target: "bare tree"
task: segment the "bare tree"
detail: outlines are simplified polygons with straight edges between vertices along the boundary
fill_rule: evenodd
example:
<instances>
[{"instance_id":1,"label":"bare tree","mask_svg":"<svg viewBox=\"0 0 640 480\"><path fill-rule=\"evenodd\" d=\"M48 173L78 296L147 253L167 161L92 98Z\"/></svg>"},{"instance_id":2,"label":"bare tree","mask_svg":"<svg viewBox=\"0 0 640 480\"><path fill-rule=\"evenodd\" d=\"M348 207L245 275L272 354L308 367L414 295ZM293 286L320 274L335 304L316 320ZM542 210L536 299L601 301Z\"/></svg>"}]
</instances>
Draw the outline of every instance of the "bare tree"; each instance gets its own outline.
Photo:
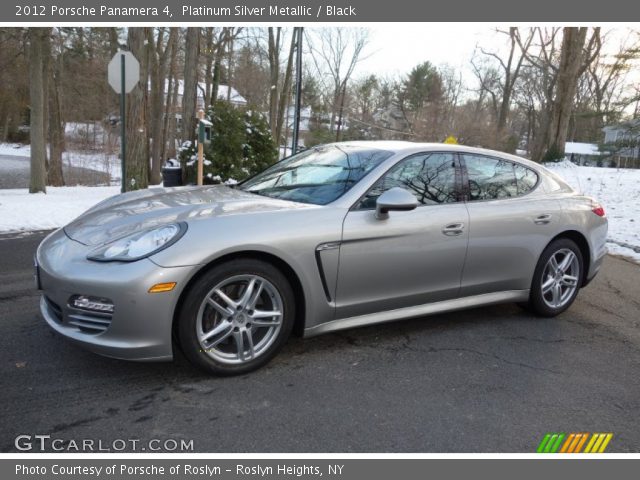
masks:
<instances>
[{"instance_id":1,"label":"bare tree","mask_svg":"<svg viewBox=\"0 0 640 480\"><path fill-rule=\"evenodd\" d=\"M281 143L291 91L293 67L293 60L296 44L296 32L297 27L291 31L290 43L284 71L284 76L282 76L281 53L284 41L284 33L280 27L274 28L268 27L268 47L267 51L269 64L270 87L269 96L269 119L272 135L276 142Z\"/></svg>"},{"instance_id":2,"label":"bare tree","mask_svg":"<svg viewBox=\"0 0 640 480\"><path fill-rule=\"evenodd\" d=\"M565 146L569 123L572 113L579 78L592 62L599 52L601 41L599 28L594 29L588 44L585 49L588 27L564 27L563 38L559 65L557 69L557 85L549 125L546 143L546 150L542 158L558 158L564 155Z\"/></svg>"},{"instance_id":3,"label":"bare tree","mask_svg":"<svg viewBox=\"0 0 640 480\"><path fill-rule=\"evenodd\" d=\"M311 48L311 56L320 79L324 84L326 77L330 85L326 89L329 95L331 108L330 131L333 132L335 128L335 118L340 106L342 94L358 63L364 59L363 52L369 41L368 30L364 28L351 28L340 27L336 28L322 28L307 36L307 43Z\"/></svg>"},{"instance_id":4,"label":"bare tree","mask_svg":"<svg viewBox=\"0 0 640 480\"><path fill-rule=\"evenodd\" d=\"M140 62L140 83L127 95L126 122L126 174L122 181L126 191L148 188L149 146L147 124L147 115L148 101L147 97L148 87L148 54L145 40L148 36L148 27L129 27L128 32L128 48Z\"/></svg>"},{"instance_id":5,"label":"bare tree","mask_svg":"<svg viewBox=\"0 0 640 480\"><path fill-rule=\"evenodd\" d=\"M177 37L177 29L170 28L168 38L165 43L165 28L162 27L158 29L154 42L153 29L149 29L148 38L150 49L150 116L152 144L151 157L150 184L160 184L160 171L163 160L162 156L165 142L163 124L164 101L166 92L167 74L170 53Z\"/></svg>"},{"instance_id":6,"label":"bare tree","mask_svg":"<svg viewBox=\"0 0 640 480\"><path fill-rule=\"evenodd\" d=\"M30 193L46 192L46 134L47 126L45 94L45 82L47 61L46 57L49 47L51 28L33 28L29 28L29 64L30 106L30 132L31 142L30 165L30 184L29 189Z\"/></svg>"},{"instance_id":7,"label":"bare tree","mask_svg":"<svg viewBox=\"0 0 640 480\"><path fill-rule=\"evenodd\" d=\"M55 36L56 41L55 46L56 54L52 56L47 73L49 77L48 83L49 91L49 110L48 135L50 148L49 149L49 157L47 177L48 185L55 186L61 186L65 185L62 167L62 154L65 148L65 125L62 116L60 97L60 88L63 60L62 56L64 47L60 34Z\"/></svg>"},{"instance_id":8,"label":"bare tree","mask_svg":"<svg viewBox=\"0 0 640 480\"><path fill-rule=\"evenodd\" d=\"M165 140L163 144L162 158L175 157L176 121L177 102L179 82L177 77L178 45L180 30L176 28L175 35L166 47L170 49L170 60L167 75L167 83L164 110L163 137Z\"/></svg>"},{"instance_id":9,"label":"bare tree","mask_svg":"<svg viewBox=\"0 0 640 480\"><path fill-rule=\"evenodd\" d=\"M521 30L516 27L512 27L507 31L497 31L508 36L509 48L508 53L505 58L496 53L487 51L482 48L479 49L483 54L496 60L498 65L500 66L501 74L497 83L499 88L499 92L492 92L496 106L496 123L494 148L504 148L506 140L505 137L508 118L511 108L511 103L515 85L519 78L522 66L533 39L534 35L534 29L528 29L524 35L525 39L521 38Z\"/></svg>"},{"instance_id":10,"label":"bare tree","mask_svg":"<svg viewBox=\"0 0 640 480\"><path fill-rule=\"evenodd\" d=\"M550 29L535 28L539 44L523 53L531 65L538 71L542 100L537 128L538 132L531 148L531 157L537 161L563 157L569 124L573 111L579 78L597 57L602 43L599 28L592 28L588 42L587 37L590 29L586 27L566 27L561 30L556 28ZM560 48L556 47L559 36L562 31L562 40Z\"/></svg>"},{"instance_id":11,"label":"bare tree","mask_svg":"<svg viewBox=\"0 0 640 480\"><path fill-rule=\"evenodd\" d=\"M184 74L183 94L182 103L182 140L195 140L195 119L197 104L197 89L199 77L198 72L198 65L200 34L200 29L197 27L189 27L186 34L185 51Z\"/></svg>"}]
</instances>

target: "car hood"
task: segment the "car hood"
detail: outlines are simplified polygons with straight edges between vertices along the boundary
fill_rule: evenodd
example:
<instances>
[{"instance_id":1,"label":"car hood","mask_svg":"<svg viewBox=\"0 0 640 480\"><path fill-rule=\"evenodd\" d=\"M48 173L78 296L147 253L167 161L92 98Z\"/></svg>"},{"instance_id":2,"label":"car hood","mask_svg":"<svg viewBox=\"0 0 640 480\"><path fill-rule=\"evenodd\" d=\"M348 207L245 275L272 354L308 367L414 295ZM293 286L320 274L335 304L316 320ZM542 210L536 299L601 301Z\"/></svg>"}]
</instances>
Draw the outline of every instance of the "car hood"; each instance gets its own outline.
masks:
<instances>
[{"instance_id":1,"label":"car hood","mask_svg":"<svg viewBox=\"0 0 640 480\"><path fill-rule=\"evenodd\" d=\"M136 191L114 196L94 206L64 228L65 233L72 239L89 246L100 245L135 232L168 223L180 221L197 220L225 215L273 211L288 209L310 208L313 206L288 201L269 198L224 186L157 188Z\"/></svg>"}]
</instances>

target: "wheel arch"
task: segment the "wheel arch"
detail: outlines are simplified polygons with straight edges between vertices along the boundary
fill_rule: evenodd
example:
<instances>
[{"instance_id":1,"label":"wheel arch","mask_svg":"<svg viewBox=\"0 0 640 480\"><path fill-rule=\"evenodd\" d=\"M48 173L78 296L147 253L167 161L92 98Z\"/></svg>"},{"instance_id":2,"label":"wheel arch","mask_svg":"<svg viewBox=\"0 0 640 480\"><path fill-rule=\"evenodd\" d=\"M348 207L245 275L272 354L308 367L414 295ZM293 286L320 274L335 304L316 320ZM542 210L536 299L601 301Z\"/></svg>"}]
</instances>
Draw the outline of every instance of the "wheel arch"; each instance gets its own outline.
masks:
<instances>
[{"instance_id":1,"label":"wheel arch","mask_svg":"<svg viewBox=\"0 0 640 480\"><path fill-rule=\"evenodd\" d=\"M304 330L305 324L306 301L303 287L299 276L295 271L285 260L274 254L256 250L244 250L225 254L205 264L188 280L187 284L183 287L173 312L172 327L172 336L174 340L174 346L178 346L179 342L175 341L177 338L177 321L179 312L190 288L203 275L220 264L236 259L245 258L260 260L269 263L280 270L289 280L293 289L296 302L295 320L293 330L294 335L298 336L302 336Z\"/></svg>"},{"instance_id":2,"label":"wheel arch","mask_svg":"<svg viewBox=\"0 0 640 480\"><path fill-rule=\"evenodd\" d=\"M545 247L545 249L553 242L562 238L566 238L573 241L578 247L581 253L583 261L583 268L581 274L582 278L580 284L581 287L585 286L588 282L587 281L588 272L591 261L591 253L589 244L584 234L583 234L577 230L572 229L566 230L558 234L549 241Z\"/></svg>"}]
</instances>

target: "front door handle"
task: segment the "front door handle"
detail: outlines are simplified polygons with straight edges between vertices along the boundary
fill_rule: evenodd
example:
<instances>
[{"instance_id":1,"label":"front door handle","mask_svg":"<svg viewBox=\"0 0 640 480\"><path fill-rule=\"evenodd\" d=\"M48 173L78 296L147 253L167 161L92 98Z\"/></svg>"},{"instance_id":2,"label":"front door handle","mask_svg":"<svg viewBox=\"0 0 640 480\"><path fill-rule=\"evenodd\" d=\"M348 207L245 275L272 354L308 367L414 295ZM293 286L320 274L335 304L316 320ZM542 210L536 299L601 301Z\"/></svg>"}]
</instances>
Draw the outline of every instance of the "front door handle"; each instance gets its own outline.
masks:
<instances>
[{"instance_id":1,"label":"front door handle","mask_svg":"<svg viewBox=\"0 0 640 480\"><path fill-rule=\"evenodd\" d=\"M534 223L538 225L540 225L549 224L551 221L552 215L550 214L541 214L534 219Z\"/></svg>"},{"instance_id":2,"label":"front door handle","mask_svg":"<svg viewBox=\"0 0 640 480\"><path fill-rule=\"evenodd\" d=\"M450 236L454 236L461 235L464 231L464 224L462 223L452 223L454 224L449 224L443 227L441 232L445 235Z\"/></svg>"}]
</instances>

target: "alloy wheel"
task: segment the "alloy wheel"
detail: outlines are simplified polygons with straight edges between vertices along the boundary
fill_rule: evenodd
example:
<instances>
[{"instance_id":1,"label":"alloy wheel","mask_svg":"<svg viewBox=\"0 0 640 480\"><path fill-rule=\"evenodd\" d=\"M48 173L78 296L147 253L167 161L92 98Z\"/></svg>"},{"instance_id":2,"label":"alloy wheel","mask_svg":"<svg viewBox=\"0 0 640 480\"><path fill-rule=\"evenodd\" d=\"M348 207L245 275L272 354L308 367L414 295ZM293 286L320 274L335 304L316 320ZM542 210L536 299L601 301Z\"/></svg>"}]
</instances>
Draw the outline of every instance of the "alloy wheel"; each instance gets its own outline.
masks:
<instances>
[{"instance_id":1,"label":"alloy wheel","mask_svg":"<svg viewBox=\"0 0 640 480\"><path fill-rule=\"evenodd\" d=\"M567 248L563 248L552 254L547 263L544 269L541 281L541 285L542 299L548 307L555 309L561 308L571 301L578 287L578 283L580 276L580 263L575 253L571 250Z\"/></svg>"},{"instance_id":2,"label":"alloy wheel","mask_svg":"<svg viewBox=\"0 0 640 480\"><path fill-rule=\"evenodd\" d=\"M222 281L209 291L202 302L198 311L196 325L196 334L202 351L212 358L224 364L241 364L251 361L267 351L277 338L283 322L283 300L275 285L259 275L245 274L230 277Z\"/></svg>"}]
</instances>

